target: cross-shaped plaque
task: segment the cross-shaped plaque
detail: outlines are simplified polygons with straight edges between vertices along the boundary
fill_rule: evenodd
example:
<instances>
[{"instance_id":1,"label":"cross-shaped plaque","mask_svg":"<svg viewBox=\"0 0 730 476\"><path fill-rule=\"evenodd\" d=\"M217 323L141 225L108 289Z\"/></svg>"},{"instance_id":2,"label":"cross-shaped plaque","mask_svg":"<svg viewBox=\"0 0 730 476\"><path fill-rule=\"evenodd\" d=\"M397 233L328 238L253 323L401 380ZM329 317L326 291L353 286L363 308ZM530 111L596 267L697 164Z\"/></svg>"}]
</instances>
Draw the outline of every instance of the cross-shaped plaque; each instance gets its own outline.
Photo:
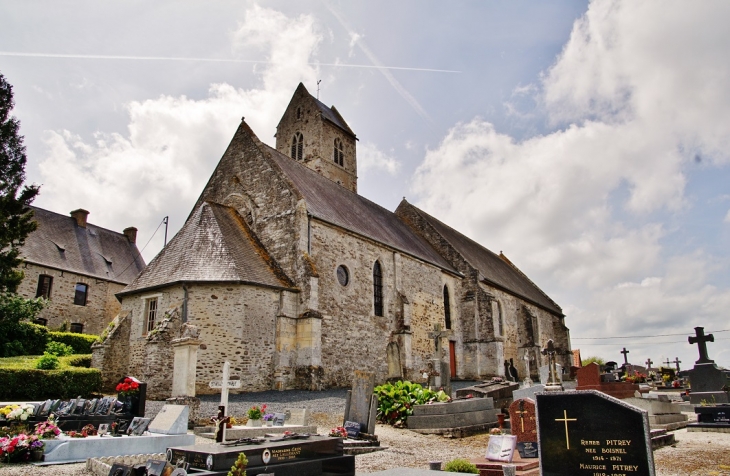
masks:
<instances>
[{"instance_id":1,"label":"cross-shaped plaque","mask_svg":"<svg viewBox=\"0 0 730 476\"><path fill-rule=\"evenodd\" d=\"M700 359L695 364L708 363L713 363L714 360L709 359L707 352L706 342L714 342L714 335L712 334L704 335L704 327L695 327L696 336L689 336L688 340L690 344L698 344L699 352Z\"/></svg>"},{"instance_id":2,"label":"cross-shaped plaque","mask_svg":"<svg viewBox=\"0 0 730 476\"><path fill-rule=\"evenodd\" d=\"M570 450L569 443L568 421L569 422L573 422L578 420L575 418L568 418L567 415L567 410L564 410L564 418L562 419L555 419L555 421L560 421L564 422L565 426L566 440L566 449Z\"/></svg>"}]
</instances>

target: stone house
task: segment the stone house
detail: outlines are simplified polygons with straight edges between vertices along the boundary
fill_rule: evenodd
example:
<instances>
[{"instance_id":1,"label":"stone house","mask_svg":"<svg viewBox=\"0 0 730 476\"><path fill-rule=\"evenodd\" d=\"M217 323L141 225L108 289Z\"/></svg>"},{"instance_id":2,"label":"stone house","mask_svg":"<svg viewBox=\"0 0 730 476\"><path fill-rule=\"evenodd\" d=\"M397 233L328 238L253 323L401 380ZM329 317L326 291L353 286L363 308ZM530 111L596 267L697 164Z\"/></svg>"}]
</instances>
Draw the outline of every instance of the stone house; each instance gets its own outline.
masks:
<instances>
[{"instance_id":1,"label":"stone house","mask_svg":"<svg viewBox=\"0 0 730 476\"><path fill-rule=\"evenodd\" d=\"M56 329L65 323L69 331L93 334L100 334L120 311L121 305L115 295L127 286L144 268L145 264L135 244L137 229L133 227L126 228L121 234L86 222L89 212L82 209L75 210L68 215L63 215L37 207L31 207L38 228L28 236L21 252L24 263L20 266L25 276L16 292L26 298L45 297L49 303L39 314L37 322Z\"/></svg>"},{"instance_id":2,"label":"stone house","mask_svg":"<svg viewBox=\"0 0 730 476\"><path fill-rule=\"evenodd\" d=\"M353 370L373 370L379 381L404 377L418 382L434 353L434 340L428 336L437 324L448 331L442 340L453 378L474 379L505 374L504 360L512 359L521 373L527 353L534 377L542 357L538 351L550 338L567 353L571 347L562 309L502 255L496 255L404 200L394 213L357 194L356 137L338 111L316 100L300 83L277 128L275 149L262 143L243 120L181 230L135 280L118 294L123 308L107 341L94 350L94 366L101 367L110 382L127 372L149 382L164 397L171 392L172 343L183 325L197 327L200 333L196 377L196 393L212 393L207 382L219 378L223 360L231 360L232 372L243 380L242 391L297 388L315 389L350 385Z\"/></svg>"}]
</instances>

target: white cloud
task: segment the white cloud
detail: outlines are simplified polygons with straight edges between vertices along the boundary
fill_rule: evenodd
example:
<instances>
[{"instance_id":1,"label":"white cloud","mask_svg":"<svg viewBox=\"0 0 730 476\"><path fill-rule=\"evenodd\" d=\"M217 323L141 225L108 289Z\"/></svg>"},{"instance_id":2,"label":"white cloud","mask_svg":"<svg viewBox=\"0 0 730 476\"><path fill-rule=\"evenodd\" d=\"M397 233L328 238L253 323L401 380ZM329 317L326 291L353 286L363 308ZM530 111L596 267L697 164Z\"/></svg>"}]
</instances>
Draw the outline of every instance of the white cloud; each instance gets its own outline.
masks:
<instances>
[{"instance_id":1,"label":"white cloud","mask_svg":"<svg viewBox=\"0 0 730 476\"><path fill-rule=\"evenodd\" d=\"M627 334L642 321L662 326L680 322L685 331L691 322L722 323L722 304L730 304L730 292L711 287L710 257L699 255L679 258L661 245L671 226L656 218L687 210L691 203L685 199L686 169L697 155L708 158L709 166L720 167L730 163L730 136L726 133L730 118L730 98L728 94L730 37L724 32L730 6L727 2L704 2L689 9L679 2L591 2L586 15L575 22L571 37L553 66L543 74L537 98L555 131L521 141L500 133L491 124L479 118L455 125L436 148L428 151L413 184L422 207L494 249L501 249L559 301L562 296L573 335L588 330ZM518 87L515 98L531 92L530 87Z\"/></svg>"},{"instance_id":2,"label":"white cloud","mask_svg":"<svg viewBox=\"0 0 730 476\"><path fill-rule=\"evenodd\" d=\"M365 174L379 170L387 172L391 175L395 175L399 169L401 164L397 160L378 149L376 145L370 142L364 142L358 146L357 159L359 172Z\"/></svg>"},{"instance_id":3,"label":"white cloud","mask_svg":"<svg viewBox=\"0 0 730 476\"><path fill-rule=\"evenodd\" d=\"M173 229L180 227L243 116L262 140L270 143L281 113L287 105L296 84L301 81L314 85L318 71L308 64L320 40L312 17L289 18L279 12L254 6L246 12L245 19L233 34L234 48L261 48L270 60L261 72L262 87L245 90L225 84L211 84L206 98L200 100L168 96L132 102L126 106L130 118L126 134L97 132L92 143L68 131L46 131L47 155L39 166L43 179L43 193L36 204L55 210L70 210L81 207L91 210L90 222L117 230L133 225L140 229L140 247L165 215L170 215ZM160 249L162 244L160 237L149 249Z\"/></svg>"}]
</instances>

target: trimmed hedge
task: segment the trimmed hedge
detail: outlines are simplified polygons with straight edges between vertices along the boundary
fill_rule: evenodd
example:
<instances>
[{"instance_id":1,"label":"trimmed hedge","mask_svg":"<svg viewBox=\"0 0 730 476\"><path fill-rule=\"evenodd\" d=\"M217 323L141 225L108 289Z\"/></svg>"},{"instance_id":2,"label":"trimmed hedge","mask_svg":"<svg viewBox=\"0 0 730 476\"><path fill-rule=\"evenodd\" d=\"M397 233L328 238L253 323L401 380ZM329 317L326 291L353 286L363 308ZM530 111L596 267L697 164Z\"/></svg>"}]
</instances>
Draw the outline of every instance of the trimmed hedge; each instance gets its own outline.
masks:
<instances>
[{"instance_id":1,"label":"trimmed hedge","mask_svg":"<svg viewBox=\"0 0 730 476\"><path fill-rule=\"evenodd\" d=\"M76 367L86 368L90 368L92 360L92 355L76 355L68 358L67 362L69 366Z\"/></svg>"},{"instance_id":2,"label":"trimmed hedge","mask_svg":"<svg viewBox=\"0 0 730 476\"><path fill-rule=\"evenodd\" d=\"M51 331L48 334L49 340L66 344L70 346L74 349L74 354L91 354L91 345L97 340L99 336L90 334L84 334L67 332Z\"/></svg>"},{"instance_id":3,"label":"trimmed hedge","mask_svg":"<svg viewBox=\"0 0 730 476\"><path fill-rule=\"evenodd\" d=\"M76 368L63 370L14 369L0 368L0 400L12 401L19 400L43 400L51 398L70 399L78 396L87 397L100 393L102 386L101 372L97 369Z\"/></svg>"},{"instance_id":4,"label":"trimmed hedge","mask_svg":"<svg viewBox=\"0 0 730 476\"><path fill-rule=\"evenodd\" d=\"M0 323L0 357L9 357L23 355L41 355L45 350L48 340L49 333L47 328L43 326L27 322L20 322L16 323ZM90 349L88 352L78 352L81 353L90 353Z\"/></svg>"}]
</instances>

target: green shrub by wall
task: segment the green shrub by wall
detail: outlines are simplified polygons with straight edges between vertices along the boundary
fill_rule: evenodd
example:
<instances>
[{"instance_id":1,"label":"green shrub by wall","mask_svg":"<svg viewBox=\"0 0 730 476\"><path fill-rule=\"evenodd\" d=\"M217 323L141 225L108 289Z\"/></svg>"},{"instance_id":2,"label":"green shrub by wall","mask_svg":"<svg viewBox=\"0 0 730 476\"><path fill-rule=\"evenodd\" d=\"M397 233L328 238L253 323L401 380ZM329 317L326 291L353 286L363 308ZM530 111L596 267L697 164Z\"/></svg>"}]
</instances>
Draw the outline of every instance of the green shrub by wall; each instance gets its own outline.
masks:
<instances>
[{"instance_id":1,"label":"green shrub by wall","mask_svg":"<svg viewBox=\"0 0 730 476\"><path fill-rule=\"evenodd\" d=\"M48 331L46 327L27 322L9 323L3 321L0 325L0 357L9 357L23 355L41 355L45 350L48 340Z\"/></svg>"},{"instance_id":2,"label":"green shrub by wall","mask_svg":"<svg viewBox=\"0 0 730 476\"><path fill-rule=\"evenodd\" d=\"M69 366L76 367L89 368L91 367L92 355L88 354L89 355L78 355L72 356L68 358L67 363Z\"/></svg>"},{"instance_id":3,"label":"green shrub by wall","mask_svg":"<svg viewBox=\"0 0 730 476\"><path fill-rule=\"evenodd\" d=\"M96 369L77 368L60 370L16 369L0 368L0 400L12 401L21 400L43 400L51 398L58 398L67 399L79 396L87 397L100 392L102 383L100 370Z\"/></svg>"},{"instance_id":4,"label":"green shrub by wall","mask_svg":"<svg viewBox=\"0 0 730 476\"><path fill-rule=\"evenodd\" d=\"M50 340L66 344L70 346L74 349L74 354L91 354L91 345L97 340L99 336L90 334L86 334L52 331L48 333Z\"/></svg>"}]
</instances>

